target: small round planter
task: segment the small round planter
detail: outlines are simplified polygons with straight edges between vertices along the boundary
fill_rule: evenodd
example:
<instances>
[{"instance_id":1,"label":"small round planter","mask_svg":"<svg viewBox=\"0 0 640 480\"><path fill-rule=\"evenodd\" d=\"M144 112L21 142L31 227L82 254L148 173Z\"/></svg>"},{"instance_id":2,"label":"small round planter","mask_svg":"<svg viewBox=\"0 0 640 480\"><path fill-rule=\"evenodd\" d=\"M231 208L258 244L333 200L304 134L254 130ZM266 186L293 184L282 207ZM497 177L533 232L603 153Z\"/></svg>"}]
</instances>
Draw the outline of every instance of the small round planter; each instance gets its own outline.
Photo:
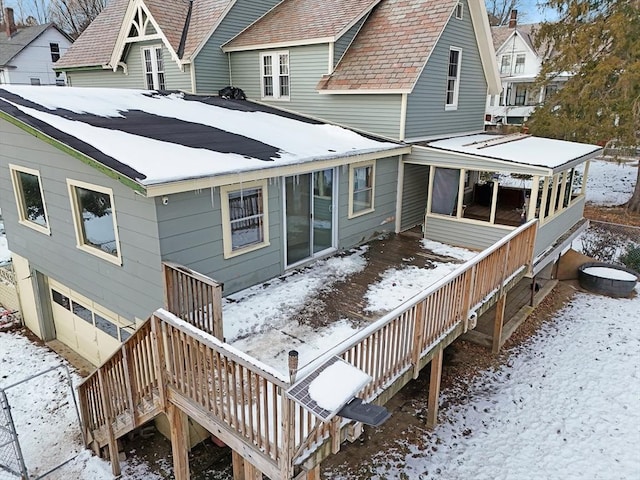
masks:
<instances>
[{"instance_id":1,"label":"small round planter","mask_svg":"<svg viewBox=\"0 0 640 480\"><path fill-rule=\"evenodd\" d=\"M578 279L581 287L592 292L614 297L628 297L632 293L639 278L636 272L627 268L607 263L597 262L589 262L582 265L578 268Z\"/></svg>"}]
</instances>

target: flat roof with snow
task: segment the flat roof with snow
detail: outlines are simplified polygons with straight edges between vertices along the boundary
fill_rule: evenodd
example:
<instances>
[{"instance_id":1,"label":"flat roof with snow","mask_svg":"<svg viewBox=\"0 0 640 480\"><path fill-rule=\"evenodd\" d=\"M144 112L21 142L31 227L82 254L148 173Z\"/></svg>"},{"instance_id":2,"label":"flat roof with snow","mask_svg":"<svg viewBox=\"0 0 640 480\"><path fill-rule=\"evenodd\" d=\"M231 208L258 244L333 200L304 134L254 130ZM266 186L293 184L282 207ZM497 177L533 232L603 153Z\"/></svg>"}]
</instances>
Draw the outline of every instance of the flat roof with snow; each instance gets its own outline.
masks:
<instances>
[{"instance_id":1,"label":"flat roof with snow","mask_svg":"<svg viewBox=\"0 0 640 480\"><path fill-rule=\"evenodd\" d=\"M164 92L99 88L73 88L18 86L7 85L0 88L0 116L26 129L34 129L92 159L145 188L155 185L201 178L228 175L293 165L314 161L344 159L373 154L380 158L408 152L407 146L359 134L350 130L247 101Z\"/></svg>"},{"instance_id":2,"label":"flat roof with snow","mask_svg":"<svg viewBox=\"0 0 640 480\"><path fill-rule=\"evenodd\" d=\"M493 134L478 134L450 138L432 141L422 145L425 147L482 158L541 168L552 174L570 168L598 155L603 149L596 145L572 142L532 136L525 134L499 135Z\"/></svg>"}]
</instances>

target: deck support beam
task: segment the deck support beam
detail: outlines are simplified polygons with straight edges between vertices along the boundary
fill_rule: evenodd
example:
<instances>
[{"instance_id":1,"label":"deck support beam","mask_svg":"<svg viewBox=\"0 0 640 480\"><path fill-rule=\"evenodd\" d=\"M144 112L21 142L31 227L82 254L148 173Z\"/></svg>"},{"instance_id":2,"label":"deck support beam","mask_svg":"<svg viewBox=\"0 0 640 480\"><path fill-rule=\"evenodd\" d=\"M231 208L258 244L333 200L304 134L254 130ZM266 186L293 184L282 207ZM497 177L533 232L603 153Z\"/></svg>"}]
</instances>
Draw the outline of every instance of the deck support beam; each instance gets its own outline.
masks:
<instances>
[{"instance_id":1,"label":"deck support beam","mask_svg":"<svg viewBox=\"0 0 640 480\"><path fill-rule=\"evenodd\" d=\"M428 402L427 417L427 428L434 428L437 422L439 403L439 396L441 383L443 356L443 347L439 346L431 362Z\"/></svg>"},{"instance_id":2,"label":"deck support beam","mask_svg":"<svg viewBox=\"0 0 640 480\"><path fill-rule=\"evenodd\" d=\"M169 402L167 405L167 417L169 421L171 434L171 441L174 469L174 478L177 480L188 480L190 476L189 471L188 451L189 445L189 438L188 417L179 407Z\"/></svg>"},{"instance_id":3,"label":"deck support beam","mask_svg":"<svg viewBox=\"0 0 640 480\"><path fill-rule=\"evenodd\" d=\"M497 301L494 322L493 334L492 341L492 353L496 354L499 353L502 343L502 334L504 322L504 316L507 296L504 292Z\"/></svg>"}]
</instances>

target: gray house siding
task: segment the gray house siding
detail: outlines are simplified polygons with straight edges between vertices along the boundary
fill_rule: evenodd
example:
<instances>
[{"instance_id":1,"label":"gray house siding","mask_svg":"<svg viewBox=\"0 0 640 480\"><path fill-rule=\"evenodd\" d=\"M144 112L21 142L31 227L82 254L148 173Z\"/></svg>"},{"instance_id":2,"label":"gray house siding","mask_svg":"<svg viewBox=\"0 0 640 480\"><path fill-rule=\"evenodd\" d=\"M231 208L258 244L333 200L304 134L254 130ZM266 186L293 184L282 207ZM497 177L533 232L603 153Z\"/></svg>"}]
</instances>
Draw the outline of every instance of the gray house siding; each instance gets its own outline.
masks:
<instances>
[{"instance_id":1,"label":"gray house siding","mask_svg":"<svg viewBox=\"0 0 640 480\"><path fill-rule=\"evenodd\" d=\"M235 86L243 89L248 98L286 110L291 110L330 122L392 138L399 138L399 131L401 108L401 95L386 94L372 95L365 94L357 95L320 95L315 88L322 76L328 73L329 51L328 44L304 46L288 48L290 59L290 101L262 100L260 85L260 51L231 52L232 80Z\"/></svg>"},{"instance_id":2,"label":"gray house siding","mask_svg":"<svg viewBox=\"0 0 640 480\"><path fill-rule=\"evenodd\" d=\"M88 70L68 71L67 76L70 80L70 85L76 87L134 88L141 89L146 88L143 66L142 53L142 47L162 44L161 40L132 43L126 56L127 71L126 75L120 67L116 73L109 69L99 70ZM183 72L172 58L167 48L163 44L163 55L166 90L179 90L191 92L191 81L190 66L186 64Z\"/></svg>"},{"instance_id":3,"label":"gray house siding","mask_svg":"<svg viewBox=\"0 0 640 480\"><path fill-rule=\"evenodd\" d=\"M401 229L404 230L423 223L426 211L428 197L429 175L429 166L410 164L403 164L404 171L402 197L401 222Z\"/></svg>"},{"instance_id":4,"label":"gray house siding","mask_svg":"<svg viewBox=\"0 0 640 480\"><path fill-rule=\"evenodd\" d=\"M482 250L490 246L511 232L515 228L507 227L499 227L486 224L478 224L466 221L459 221L454 218L438 217L433 217L429 216L425 225L425 238L447 244L459 246L476 250Z\"/></svg>"},{"instance_id":5,"label":"gray house siding","mask_svg":"<svg viewBox=\"0 0 640 480\"><path fill-rule=\"evenodd\" d=\"M363 243L380 234L394 231L395 227L396 198L398 173L398 157L376 160L374 191L375 195L373 212L348 219L349 197L349 168L342 168L340 172L338 205L339 209L338 231L339 235L339 248L349 248Z\"/></svg>"},{"instance_id":6,"label":"gray house siding","mask_svg":"<svg viewBox=\"0 0 640 480\"><path fill-rule=\"evenodd\" d=\"M222 215L219 189L188 192L169 196L167 205L158 204L158 227L163 260L168 260L179 263L208 276L224 284L224 294L228 294L274 277L283 272L282 237L282 210L280 181L271 181L268 187L269 235L270 245L263 248L227 259L223 257Z\"/></svg>"},{"instance_id":7,"label":"gray house siding","mask_svg":"<svg viewBox=\"0 0 640 480\"><path fill-rule=\"evenodd\" d=\"M146 318L163 303L163 292L159 244L155 219L154 201L133 193L131 189L3 120L0 120L0 133L7 148L0 157L0 196L10 250L28 259L33 269L55 279L94 301L129 319ZM67 178L112 189L123 264L119 266L85 252L77 248L67 182ZM51 235L43 234L19 223L8 163L39 170L47 210Z\"/></svg>"},{"instance_id":8,"label":"gray house siding","mask_svg":"<svg viewBox=\"0 0 640 480\"><path fill-rule=\"evenodd\" d=\"M483 130L487 85L467 3L463 1L464 11L462 20L451 18L429 59L413 91L408 97L407 110L406 139L418 139L435 136ZM457 110L445 111L445 96L450 46L462 49L458 106Z\"/></svg>"},{"instance_id":9,"label":"gray house siding","mask_svg":"<svg viewBox=\"0 0 640 480\"><path fill-rule=\"evenodd\" d=\"M278 0L238 0L233 6L198 54L194 60L196 84L195 88L198 94L215 94L222 88L232 83L230 77L228 56L222 52L220 47L247 27L278 3Z\"/></svg>"},{"instance_id":10,"label":"gray house siding","mask_svg":"<svg viewBox=\"0 0 640 480\"><path fill-rule=\"evenodd\" d=\"M333 65L336 66L351 43L356 35L357 34L368 17L368 15L366 15L352 27L334 43L334 54Z\"/></svg>"},{"instance_id":11,"label":"gray house siding","mask_svg":"<svg viewBox=\"0 0 640 480\"><path fill-rule=\"evenodd\" d=\"M540 226L537 233L534 251L534 257L541 254L552 245L565 233L583 218L585 199L582 198L560 214L556 216L546 223Z\"/></svg>"}]
</instances>

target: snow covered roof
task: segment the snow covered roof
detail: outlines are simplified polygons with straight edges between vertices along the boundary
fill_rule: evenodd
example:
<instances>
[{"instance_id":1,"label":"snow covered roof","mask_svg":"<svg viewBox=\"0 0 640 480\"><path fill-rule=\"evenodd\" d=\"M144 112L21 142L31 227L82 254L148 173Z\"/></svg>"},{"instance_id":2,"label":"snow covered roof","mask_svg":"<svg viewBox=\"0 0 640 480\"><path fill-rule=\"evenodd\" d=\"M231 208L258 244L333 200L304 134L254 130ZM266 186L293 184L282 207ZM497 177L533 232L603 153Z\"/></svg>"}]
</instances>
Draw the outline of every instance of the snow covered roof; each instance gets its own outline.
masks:
<instances>
[{"instance_id":1,"label":"snow covered roof","mask_svg":"<svg viewBox=\"0 0 640 480\"><path fill-rule=\"evenodd\" d=\"M34 129L92 159L147 190L153 186L209 177L219 177L322 160L340 160L346 164L348 158L370 156L381 158L408 152L410 147L365 136L349 130L246 101L154 91L89 88L71 88L18 86L4 86L0 91L0 113L21 127Z\"/></svg>"},{"instance_id":2,"label":"snow covered roof","mask_svg":"<svg viewBox=\"0 0 640 480\"><path fill-rule=\"evenodd\" d=\"M531 136L526 134L498 135L492 134L477 134L444 139L428 142L424 146L440 150L469 155L521 165L526 165L543 169L540 173L551 174L568 169L600 154L602 147L595 145Z\"/></svg>"}]
</instances>

